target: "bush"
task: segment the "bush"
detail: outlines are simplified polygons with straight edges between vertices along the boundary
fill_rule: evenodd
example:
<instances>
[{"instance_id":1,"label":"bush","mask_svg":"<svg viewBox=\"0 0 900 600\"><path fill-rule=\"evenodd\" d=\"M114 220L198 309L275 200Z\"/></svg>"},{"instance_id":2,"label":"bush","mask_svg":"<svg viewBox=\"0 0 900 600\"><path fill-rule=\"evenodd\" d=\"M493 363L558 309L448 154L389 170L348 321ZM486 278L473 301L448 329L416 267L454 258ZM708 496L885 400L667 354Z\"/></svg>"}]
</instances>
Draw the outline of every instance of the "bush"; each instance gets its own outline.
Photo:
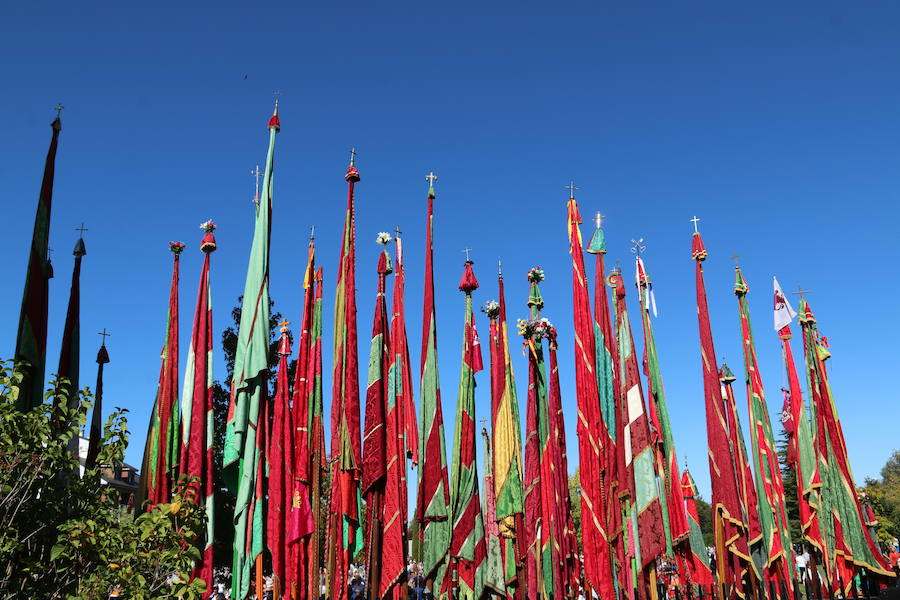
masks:
<instances>
[{"instance_id":1,"label":"bush","mask_svg":"<svg viewBox=\"0 0 900 600\"><path fill-rule=\"evenodd\" d=\"M200 552L190 544L205 529L205 514L189 494L184 480L172 504L162 504L135 518L120 505L119 493L102 481L99 468L89 469L79 476L79 461L69 448L77 447L78 433L85 420L93 398L86 388L71 399L65 397L67 386L52 382L42 405L24 413L14 406L22 379L20 370L7 361L0 361L0 599L24 598L57 599L106 599L115 589L126 599L200 599L205 591L204 581L190 581L191 569ZM98 465L122 465L128 435L126 411L118 408L107 418L98 458Z\"/></svg>"}]
</instances>

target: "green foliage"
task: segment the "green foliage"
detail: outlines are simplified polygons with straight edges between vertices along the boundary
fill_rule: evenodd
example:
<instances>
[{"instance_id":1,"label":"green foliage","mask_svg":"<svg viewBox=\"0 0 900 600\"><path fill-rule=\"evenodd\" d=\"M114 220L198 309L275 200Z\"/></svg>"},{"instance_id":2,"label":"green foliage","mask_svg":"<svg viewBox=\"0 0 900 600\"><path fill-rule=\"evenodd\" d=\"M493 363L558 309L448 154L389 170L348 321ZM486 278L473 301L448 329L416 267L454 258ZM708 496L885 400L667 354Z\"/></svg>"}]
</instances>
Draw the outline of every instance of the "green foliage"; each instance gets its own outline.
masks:
<instances>
[{"instance_id":1,"label":"green foliage","mask_svg":"<svg viewBox=\"0 0 900 600\"><path fill-rule=\"evenodd\" d=\"M581 501L580 496L581 492L580 479L580 473L577 468L575 473L568 478L568 486L572 518L574 527L578 541L579 549L581 552L582 544L581 511Z\"/></svg>"},{"instance_id":2,"label":"green foliage","mask_svg":"<svg viewBox=\"0 0 900 600\"><path fill-rule=\"evenodd\" d=\"M128 434L125 410L117 409L108 417L100 446L97 467L80 474L79 463L69 448L77 447L78 431L85 424L92 394L86 389L70 400L66 395L69 386L52 382L44 403L32 410L20 412L15 405L22 379L20 367L13 369L10 362L0 361L0 599L24 598L71 599L106 598L115 588L129 598L148 600L176 598L201 599L206 585L201 581L187 583L196 551L190 544L203 529L205 516L197 505L180 496L177 505L161 505L136 519L122 509L118 492L101 478L102 467L122 465Z\"/></svg>"},{"instance_id":3,"label":"green foliage","mask_svg":"<svg viewBox=\"0 0 900 600\"><path fill-rule=\"evenodd\" d=\"M872 508L878 520L877 531L878 537L881 542L885 543L895 538L900 539L900 451L895 450L889 458L881 471L879 479L867 479L865 487L861 491Z\"/></svg>"}]
</instances>

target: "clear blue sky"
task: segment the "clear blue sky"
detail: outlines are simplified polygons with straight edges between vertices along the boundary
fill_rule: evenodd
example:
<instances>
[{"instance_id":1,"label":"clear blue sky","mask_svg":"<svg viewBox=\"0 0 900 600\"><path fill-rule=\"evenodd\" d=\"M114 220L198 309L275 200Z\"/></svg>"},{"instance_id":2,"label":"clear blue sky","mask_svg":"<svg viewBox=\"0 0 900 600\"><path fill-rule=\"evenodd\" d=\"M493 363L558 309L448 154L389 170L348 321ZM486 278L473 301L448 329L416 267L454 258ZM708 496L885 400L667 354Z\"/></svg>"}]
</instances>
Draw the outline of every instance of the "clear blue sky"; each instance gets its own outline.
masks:
<instances>
[{"instance_id":1,"label":"clear blue sky","mask_svg":"<svg viewBox=\"0 0 900 600\"><path fill-rule=\"evenodd\" d=\"M335 276L343 214L347 149L358 148L358 275L361 355L367 357L375 288L376 232L400 226L406 234L409 338L417 366L420 341L426 172L438 173L435 242L441 377L450 442L459 365L464 296L456 290L466 246L471 247L482 286L474 296L478 305L496 296L495 262L503 256L511 320L526 315L526 270L539 263L545 270L545 312L560 328L562 380L572 471L576 463L570 268L566 246L564 185L574 178L585 218L600 210L607 216L609 260L632 268L629 238L642 236L660 310L656 332L677 445L707 497L709 488L689 220L696 213L710 254L706 270L716 350L743 376L731 255L738 252L747 278L762 372L772 411L780 410L783 378L777 339L771 328L771 277L775 273L787 290L803 284L834 354L830 372L857 482L876 473L897 444L898 395L890 380L898 360L895 262L900 125L900 4L875 0L867 3L814 2L739 6L710 2L621 6L611 3L461 3L445 9L426 3L265 4L181 4L149 9L118 3L7 5L0 9L0 52L6 57L0 106L0 172L4 186L4 293L0 302L0 355L11 357L37 192L55 103L64 103L51 236L56 277L52 282L48 365L56 365L78 223L88 226L83 274L82 383L93 386L99 330L111 330L104 403L129 408L132 442L127 458L138 465L159 369L170 270L169 239L186 241L181 288L184 361L201 259L199 223L211 217L220 225L212 272L215 327L221 331L243 286L252 229L252 168L263 159L273 90L281 90L282 129L277 142L271 281L277 310L298 321L306 235L314 223L326 281L325 349L330 347ZM478 417L488 415L487 372L479 375ZM517 345L513 352L523 400L526 369ZM747 415L743 385L736 387L741 415ZM215 375L225 376L220 354Z\"/></svg>"}]
</instances>

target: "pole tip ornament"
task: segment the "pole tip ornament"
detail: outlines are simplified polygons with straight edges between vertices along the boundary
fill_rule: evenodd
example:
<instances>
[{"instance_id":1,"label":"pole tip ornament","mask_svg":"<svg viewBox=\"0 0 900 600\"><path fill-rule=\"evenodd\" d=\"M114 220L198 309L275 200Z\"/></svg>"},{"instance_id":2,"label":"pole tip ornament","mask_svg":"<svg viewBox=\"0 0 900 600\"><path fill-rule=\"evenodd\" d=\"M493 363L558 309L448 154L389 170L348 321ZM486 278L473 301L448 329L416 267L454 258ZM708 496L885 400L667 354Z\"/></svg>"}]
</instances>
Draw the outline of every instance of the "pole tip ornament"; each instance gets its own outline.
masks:
<instances>
[{"instance_id":1,"label":"pole tip ornament","mask_svg":"<svg viewBox=\"0 0 900 600\"><path fill-rule=\"evenodd\" d=\"M598 211L595 218L595 231L586 250L586 252L593 254L606 254L605 235L601 227L602 225L602 221L605 217Z\"/></svg>"},{"instance_id":2,"label":"pole tip ornament","mask_svg":"<svg viewBox=\"0 0 900 600\"><path fill-rule=\"evenodd\" d=\"M278 349L278 355L288 356L291 354L290 339L288 332L288 326L292 323L286 319L284 319L279 323L280 331L280 337Z\"/></svg>"},{"instance_id":3,"label":"pole tip ornament","mask_svg":"<svg viewBox=\"0 0 900 600\"><path fill-rule=\"evenodd\" d=\"M59 102L54 109L56 111L56 115L54 119L51 124L51 127L56 131L61 131L61 112L65 107Z\"/></svg>"},{"instance_id":4,"label":"pole tip ornament","mask_svg":"<svg viewBox=\"0 0 900 600\"><path fill-rule=\"evenodd\" d=\"M280 131L280 121L278 111L278 107L279 101L277 97L281 92L276 92L276 96L274 108L273 113L268 123L268 128L270 129L274 128L276 131Z\"/></svg>"},{"instance_id":5,"label":"pole tip ornament","mask_svg":"<svg viewBox=\"0 0 900 600\"><path fill-rule=\"evenodd\" d=\"M213 233L216 229L216 225L212 219L200 224L200 228L206 233L202 239L200 248L203 253L210 253L216 250L217 246L215 237Z\"/></svg>"},{"instance_id":6,"label":"pole tip ornament","mask_svg":"<svg viewBox=\"0 0 900 600\"><path fill-rule=\"evenodd\" d=\"M386 275L393 272L391 260L386 247L391 243L392 239L391 235L386 232L379 232L376 237L376 242L383 247L377 266L377 273L380 275Z\"/></svg>"},{"instance_id":7,"label":"pole tip ornament","mask_svg":"<svg viewBox=\"0 0 900 600\"><path fill-rule=\"evenodd\" d=\"M465 263L464 270L461 280L458 287L459 290L465 292L466 294L470 294L479 287L479 285L472 268L474 262L467 259Z\"/></svg>"},{"instance_id":8,"label":"pole tip ornament","mask_svg":"<svg viewBox=\"0 0 900 600\"><path fill-rule=\"evenodd\" d=\"M429 182L428 195L430 197L435 197L434 183L438 178L433 172L429 172L424 178Z\"/></svg>"},{"instance_id":9,"label":"pole tip ornament","mask_svg":"<svg viewBox=\"0 0 900 600\"><path fill-rule=\"evenodd\" d=\"M723 361L719 374L719 378L722 383L726 385L730 385L737 379L726 363Z\"/></svg>"},{"instance_id":10,"label":"pole tip ornament","mask_svg":"<svg viewBox=\"0 0 900 600\"><path fill-rule=\"evenodd\" d=\"M707 257L707 252L704 244L699 232L695 232L692 237L692 246L691 253L692 259L702 263Z\"/></svg>"},{"instance_id":11,"label":"pole tip ornament","mask_svg":"<svg viewBox=\"0 0 900 600\"><path fill-rule=\"evenodd\" d=\"M185 248L185 244L181 242L177 241L169 241L169 249L174 255L177 260L179 255L183 252Z\"/></svg>"},{"instance_id":12,"label":"pole tip ornament","mask_svg":"<svg viewBox=\"0 0 900 600\"><path fill-rule=\"evenodd\" d=\"M734 292L736 296L740 297L746 295L749 291L749 287L744 278L739 266L735 266L735 277Z\"/></svg>"}]
</instances>

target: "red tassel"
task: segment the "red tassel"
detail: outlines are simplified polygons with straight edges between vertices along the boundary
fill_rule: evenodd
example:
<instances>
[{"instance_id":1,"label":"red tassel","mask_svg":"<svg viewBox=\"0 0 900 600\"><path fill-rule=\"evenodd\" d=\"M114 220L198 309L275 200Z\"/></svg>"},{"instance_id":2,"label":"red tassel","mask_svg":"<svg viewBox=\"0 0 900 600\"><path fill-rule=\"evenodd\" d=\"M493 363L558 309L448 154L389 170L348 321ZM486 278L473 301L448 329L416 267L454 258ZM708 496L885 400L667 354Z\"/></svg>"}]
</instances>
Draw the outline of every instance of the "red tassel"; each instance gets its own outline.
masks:
<instances>
[{"instance_id":1,"label":"red tassel","mask_svg":"<svg viewBox=\"0 0 900 600\"><path fill-rule=\"evenodd\" d=\"M459 285L459 290L468 293L472 292L479 287L479 285L471 266L473 262L468 260L465 264L465 269Z\"/></svg>"}]
</instances>

